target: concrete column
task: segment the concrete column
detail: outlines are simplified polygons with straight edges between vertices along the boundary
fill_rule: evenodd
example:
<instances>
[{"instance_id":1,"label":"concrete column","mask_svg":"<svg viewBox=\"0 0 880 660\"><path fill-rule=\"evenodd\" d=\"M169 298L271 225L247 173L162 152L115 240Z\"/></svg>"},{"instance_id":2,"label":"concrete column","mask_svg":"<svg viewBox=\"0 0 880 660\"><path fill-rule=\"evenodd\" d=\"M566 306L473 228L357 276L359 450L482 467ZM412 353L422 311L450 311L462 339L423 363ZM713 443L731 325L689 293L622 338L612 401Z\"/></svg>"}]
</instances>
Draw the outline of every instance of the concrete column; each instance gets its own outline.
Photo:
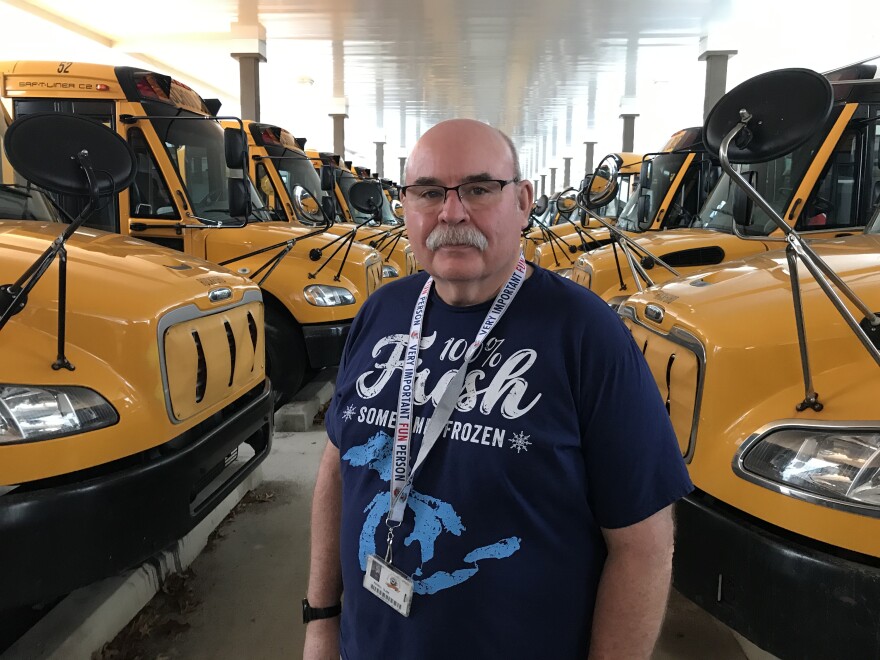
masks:
<instances>
[{"instance_id":1,"label":"concrete column","mask_svg":"<svg viewBox=\"0 0 880 660\"><path fill-rule=\"evenodd\" d=\"M635 119L639 115L635 114L620 115L623 120L622 145L622 152L632 152L634 147L634 141Z\"/></svg>"},{"instance_id":2,"label":"concrete column","mask_svg":"<svg viewBox=\"0 0 880 660\"><path fill-rule=\"evenodd\" d=\"M381 141L375 141L376 149L376 172L380 178L384 178L384 147L385 143Z\"/></svg>"},{"instance_id":3,"label":"concrete column","mask_svg":"<svg viewBox=\"0 0 880 660\"><path fill-rule=\"evenodd\" d=\"M704 105L704 119L715 104L726 92L727 67L729 58L737 54L738 50L720 49L710 49L708 36L700 39L700 52L698 59L706 62L706 75Z\"/></svg>"},{"instance_id":4,"label":"concrete column","mask_svg":"<svg viewBox=\"0 0 880 660\"><path fill-rule=\"evenodd\" d=\"M402 156L399 158L400 164L400 168L399 185L406 185L405 178L405 168L407 157Z\"/></svg>"},{"instance_id":5,"label":"concrete column","mask_svg":"<svg viewBox=\"0 0 880 660\"><path fill-rule=\"evenodd\" d=\"M346 97L333 97L331 104L331 111L329 115L333 120L334 152L340 156L342 160L345 160L345 126L344 122L348 115L348 102Z\"/></svg>"},{"instance_id":6,"label":"concrete column","mask_svg":"<svg viewBox=\"0 0 880 660\"><path fill-rule=\"evenodd\" d=\"M348 114L330 114L329 116L333 118L334 153L339 154L342 159L345 160L345 140L344 121Z\"/></svg>"},{"instance_id":7,"label":"concrete column","mask_svg":"<svg viewBox=\"0 0 880 660\"><path fill-rule=\"evenodd\" d=\"M564 164L563 183L563 188L566 189L571 186L571 165L572 157L563 157Z\"/></svg>"},{"instance_id":8,"label":"concrete column","mask_svg":"<svg viewBox=\"0 0 880 660\"><path fill-rule=\"evenodd\" d=\"M590 141L586 141L584 144L586 148L585 159L585 176L588 176L592 174L594 170L594 153L596 142Z\"/></svg>"},{"instance_id":9,"label":"concrete column","mask_svg":"<svg viewBox=\"0 0 880 660\"><path fill-rule=\"evenodd\" d=\"M540 195L542 195L546 194L546 174L541 174L540 177L541 181L540 190Z\"/></svg>"},{"instance_id":10,"label":"concrete column","mask_svg":"<svg viewBox=\"0 0 880 660\"><path fill-rule=\"evenodd\" d=\"M630 81L630 72L628 69L627 74L627 93L621 98L619 107L620 111L619 115L623 121L622 151L627 152L633 151L635 126L635 119L639 115L637 99L633 92L629 92L630 84L635 89L634 71L632 76L634 80Z\"/></svg>"},{"instance_id":11,"label":"concrete column","mask_svg":"<svg viewBox=\"0 0 880 660\"><path fill-rule=\"evenodd\" d=\"M556 177L557 167L550 167L550 193L551 195L556 193Z\"/></svg>"},{"instance_id":12,"label":"concrete column","mask_svg":"<svg viewBox=\"0 0 880 660\"><path fill-rule=\"evenodd\" d=\"M231 27L231 56L239 62L240 76L240 86L241 118L260 121L259 63L267 61L266 54L266 36L265 29L261 24L233 23Z\"/></svg>"}]
</instances>

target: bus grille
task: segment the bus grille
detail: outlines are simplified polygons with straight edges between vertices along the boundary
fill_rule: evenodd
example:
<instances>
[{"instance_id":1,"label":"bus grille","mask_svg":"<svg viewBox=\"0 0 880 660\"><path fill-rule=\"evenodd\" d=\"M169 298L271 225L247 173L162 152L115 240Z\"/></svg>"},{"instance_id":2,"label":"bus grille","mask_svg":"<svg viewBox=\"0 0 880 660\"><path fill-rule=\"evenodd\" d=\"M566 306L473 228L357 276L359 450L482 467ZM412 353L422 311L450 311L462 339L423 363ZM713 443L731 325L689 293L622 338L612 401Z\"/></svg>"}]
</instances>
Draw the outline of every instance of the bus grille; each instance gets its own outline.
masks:
<instances>
[{"instance_id":1,"label":"bus grille","mask_svg":"<svg viewBox=\"0 0 880 660\"><path fill-rule=\"evenodd\" d=\"M365 267L366 269L366 291L368 296L374 292L382 283L382 267L383 269L381 258L377 257L377 258L368 260Z\"/></svg>"},{"instance_id":2,"label":"bus grille","mask_svg":"<svg viewBox=\"0 0 880 660\"><path fill-rule=\"evenodd\" d=\"M632 320L628 314L622 313L639 349L644 354L672 422L682 455L688 461L694 453L702 390L703 368L705 361L701 345L694 337L681 331L668 335L661 335ZM631 308L623 308L631 314Z\"/></svg>"},{"instance_id":3,"label":"bus grille","mask_svg":"<svg viewBox=\"0 0 880 660\"><path fill-rule=\"evenodd\" d=\"M163 336L166 400L172 420L182 422L244 389L252 386L264 377L264 361L263 308L261 303L254 301L218 312L177 321L166 329Z\"/></svg>"}]
</instances>

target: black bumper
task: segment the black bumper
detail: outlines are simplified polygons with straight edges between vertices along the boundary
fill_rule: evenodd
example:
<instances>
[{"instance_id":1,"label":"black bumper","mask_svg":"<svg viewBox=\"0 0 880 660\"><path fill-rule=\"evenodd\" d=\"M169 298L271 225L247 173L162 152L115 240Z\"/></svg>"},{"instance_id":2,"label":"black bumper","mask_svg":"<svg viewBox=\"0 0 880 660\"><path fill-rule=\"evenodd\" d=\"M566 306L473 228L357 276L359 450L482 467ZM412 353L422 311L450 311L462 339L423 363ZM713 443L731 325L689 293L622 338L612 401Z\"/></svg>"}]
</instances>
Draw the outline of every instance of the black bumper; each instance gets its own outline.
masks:
<instances>
[{"instance_id":1,"label":"black bumper","mask_svg":"<svg viewBox=\"0 0 880 660\"><path fill-rule=\"evenodd\" d=\"M272 442L273 402L267 382L237 401L233 410L223 411L177 438L150 451L86 471L29 484L0 497L0 611L51 600L87 584L140 564L187 533L223 500L268 454ZM244 442L253 447L254 455L220 483L210 483L222 470L225 458Z\"/></svg>"},{"instance_id":2,"label":"black bumper","mask_svg":"<svg viewBox=\"0 0 880 660\"><path fill-rule=\"evenodd\" d=\"M351 321L337 323L310 325L306 325L302 328L309 360L311 367L315 369L338 366L341 358L345 342L351 326Z\"/></svg>"},{"instance_id":3,"label":"black bumper","mask_svg":"<svg viewBox=\"0 0 880 660\"><path fill-rule=\"evenodd\" d=\"M880 657L880 561L872 557L850 553L789 533L725 505L698 490L676 504L676 538L673 579L676 589L714 616L760 647L783 659L823 659L838 658L876 660Z\"/></svg>"}]
</instances>

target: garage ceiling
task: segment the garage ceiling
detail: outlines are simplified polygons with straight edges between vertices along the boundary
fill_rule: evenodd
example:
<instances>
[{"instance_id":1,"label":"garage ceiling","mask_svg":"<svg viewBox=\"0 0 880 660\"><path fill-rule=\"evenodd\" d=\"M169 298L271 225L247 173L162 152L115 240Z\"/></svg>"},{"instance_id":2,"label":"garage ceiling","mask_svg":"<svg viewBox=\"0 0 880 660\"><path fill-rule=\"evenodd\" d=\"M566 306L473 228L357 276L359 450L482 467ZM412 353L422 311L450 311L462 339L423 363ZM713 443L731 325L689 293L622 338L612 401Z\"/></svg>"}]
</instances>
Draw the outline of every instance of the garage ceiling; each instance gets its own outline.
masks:
<instances>
[{"instance_id":1,"label":"garage ceiling","mask_svg":"<svg viewBox=\"0 0 880 660\"><path fill-rule=\"evenodd\" d=\"M0 23L5 27L0 59L58 59L144 65L186 81L204 96L220 96L226 113L239 113L239 64L229 55L261 26L265 29L266 62L260 66L261 118L309 139L310 146L332 150L332 121L328 116L334 97L347 97L346 144L349 159L375 168L376 140L385 142L385 172L395 178L399 162L421 132L443 118L469 115L509 131L520 148L526 173L534 177L572 156L574 173L584 169L584 140L597 141L596 156L622 147L621 102L636 113L635 148L642 151L656 150L673 130L701 123L706 64L698 60L701 37L708 37L709 48L738 50L729 65L728 88L755 73L783 66L805 66L822 70L870 56L880 12L874 3L840 0L825 16L805 15L802 3L791 0L684 0L596 2L592 0L296 0L152 0L148 3L124 3L107 0L0 0Z\"/></svg>"}]
</instances>

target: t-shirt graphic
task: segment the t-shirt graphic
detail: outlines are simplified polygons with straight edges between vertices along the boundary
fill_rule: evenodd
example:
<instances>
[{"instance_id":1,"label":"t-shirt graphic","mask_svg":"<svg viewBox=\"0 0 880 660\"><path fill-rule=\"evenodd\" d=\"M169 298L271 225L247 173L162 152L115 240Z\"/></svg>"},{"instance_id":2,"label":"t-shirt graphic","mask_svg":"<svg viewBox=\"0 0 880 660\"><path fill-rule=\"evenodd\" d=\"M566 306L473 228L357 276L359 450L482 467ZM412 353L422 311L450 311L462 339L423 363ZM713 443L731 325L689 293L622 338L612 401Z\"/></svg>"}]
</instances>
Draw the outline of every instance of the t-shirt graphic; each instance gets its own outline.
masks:
<instances>
[{"instance_id":1,"label":"t-shirt graphic","mask_svg":"<svg viewBox=\"0 0 880 660\"><path fill-rule=\"evenodd\" d=\"M414 527L403 543L407 548L415 543L420 547L421 564L412 574L415 594L432 594L459 584L473 577L479 570L478 562L487 559L505 559L520 550L521 539L515 536L508 537L490 545L475 548L463 557L462 562L465 566L451 572L441 570L425 575L426 566L434 556L436 543L441 534L446 533L461 536L467 530L454 507L449 503L421 493L415 489L411 492L408 504L414 515ZM392 437L383 431L379 431L364 444L351 448L342 458L353 466L375 470L384 482L390 482L391 471ZM361 569L365 571L369 555L377 553L376 540L377 530L384 522L390 499L388 489L378 493L365 509L366 519L360 537L359 558Z\"/></svg>"}]
</instances>

